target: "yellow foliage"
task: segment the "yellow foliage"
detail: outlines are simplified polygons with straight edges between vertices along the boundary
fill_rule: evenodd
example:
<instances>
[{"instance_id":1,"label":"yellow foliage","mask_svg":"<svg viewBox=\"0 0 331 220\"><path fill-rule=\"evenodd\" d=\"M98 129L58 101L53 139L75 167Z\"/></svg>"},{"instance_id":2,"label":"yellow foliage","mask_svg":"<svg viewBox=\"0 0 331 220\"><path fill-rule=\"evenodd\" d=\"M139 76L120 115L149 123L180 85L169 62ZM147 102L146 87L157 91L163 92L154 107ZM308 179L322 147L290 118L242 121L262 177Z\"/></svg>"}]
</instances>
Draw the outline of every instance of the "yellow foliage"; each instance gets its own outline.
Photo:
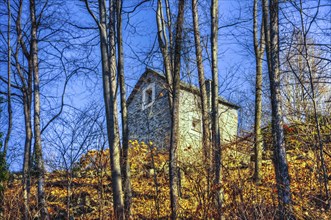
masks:
<instances>
[{"instance_id":1,"label":"yellow foliage","mask_svg":"<svg viewBox=\"0 0 331 220\"><path fill-rule=\"evenodd\" d=\"M215 218L218 212L214 208L212 196L216 189L222 187L224 196L223 213L225 219L270 219L274 217L277 206L277 190L273 163L265 163L262 168L263 178L262 185L255 185L251 180L253 168L251 163L248 168L223 168L223 181L221 185L213 185L212 180L213 176L206 171L206 166L200 158L195 158L195 162L189 161L179 161L179 165L182 171L181 188L182 195L179 199L179 217L183 218L202 219ZM67 201L70 200L70 213L77 219L111 219L112 210L111 173L109 162L109 150L101 151L89 151L89 152L81 158L79 167L69 174L64 171L57 171L47 175L46 184L46 195L49 207L49 211L53 218L62 216L67 210ZM129 159L131 168L131 177L133 193L132 204L132 219L146 219L169 218L170 212L168 168L168 153L155 148L151 142L147 144L130 141ZM295 151L290 153L288 159L291 178L291 184L293 196L293 209L298 219L327 219L331 212L321 212L320 198L319 191L320 187L314 153L310 152L303 153ZM7 200L6 206L10 209L13 204L22 205L21 195L20 180L16 179L5 193L6 198L16 198L15 202ZM35 182L33 181L31 191L32 195L36 194ZM36 199L31 197L31 206L36 208ZM327 165L331 166L331 161L327 157ZM35 214L37 210L30 211ZM66 190L69 185L71 190ZM19 209L15 211L20 214Z\"/></svg>"}]
</instances>

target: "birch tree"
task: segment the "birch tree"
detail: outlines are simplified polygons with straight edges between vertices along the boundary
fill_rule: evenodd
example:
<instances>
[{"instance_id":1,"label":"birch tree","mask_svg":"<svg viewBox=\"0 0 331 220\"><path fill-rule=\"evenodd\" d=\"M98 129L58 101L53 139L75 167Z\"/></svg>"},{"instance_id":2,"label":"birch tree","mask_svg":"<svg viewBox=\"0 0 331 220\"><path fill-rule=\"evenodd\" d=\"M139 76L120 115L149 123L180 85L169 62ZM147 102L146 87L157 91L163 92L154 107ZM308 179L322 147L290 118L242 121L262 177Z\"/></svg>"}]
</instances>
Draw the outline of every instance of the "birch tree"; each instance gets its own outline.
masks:
<instances>
[{"instance_id":1,"label":"birch tree","mask_svg":"<svg viewBox=\"0 0 331 220\"><path fill-rule=\"evenodd\" d=\"M41 219L49 219L48 214L45 196L44 184L45 180L45 174L44 163L42 155L41 129L40 124L40 84L39 75L38 52L38 45L37 38L38 24L36 18L36 6L34 0L30 0L30 13L31 31L30 54L33 75L34 103L34 151L36 163L36 167L38 186L38 206L41 215Z\"/></svg>"},{"instance_id":2,"label":"birch tree","mask_svg":"<svg viewBox=\"0 0 331 220\"><path fill-rule=\"evenodd\" d=\"M219 215L221 215L222 200L223 200L222 191L222 180L221 157L221 150L220 135L219 122L218 99L219 95L218 80L219 75L218 72L218 12L218 0L212 0L211 9L211 54L212 62L211 66L212 74L212 96L211 100L212 104L212 117L211 121L212 127L212 143L214 155L214 168L215 166L214 175L214 184L216 189L215 198L215 204L218 211Z\"/></svg>"}]
</instances>

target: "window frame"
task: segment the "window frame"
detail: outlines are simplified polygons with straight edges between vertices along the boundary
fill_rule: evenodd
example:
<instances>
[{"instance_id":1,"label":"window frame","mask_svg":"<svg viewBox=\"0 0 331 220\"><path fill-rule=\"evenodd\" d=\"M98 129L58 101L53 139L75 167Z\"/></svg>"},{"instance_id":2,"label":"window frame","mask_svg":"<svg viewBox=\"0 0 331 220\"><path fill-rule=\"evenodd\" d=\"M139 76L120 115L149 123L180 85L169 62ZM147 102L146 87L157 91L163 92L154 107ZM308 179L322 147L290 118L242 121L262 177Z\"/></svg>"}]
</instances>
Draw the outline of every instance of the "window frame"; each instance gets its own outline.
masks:
<instances>
[{"instance_id":1,"label":"window frame","mask_svg":"<svg viewBox=\"0 0 331 220\"><path fill-rule=\"evenodd\" d=\"M155 83L151 83L145 87L142 92L142 110L144 110L153 105L153 104L155 100ZM148 103L146 103L147 99L147 92L150 90L152 93L152 98L150 102Z\"/></svg>"},{"instance_id":2,"label":"window frame","mask_svg":"<svg viewBox=\"0 0 331 220\"><path fill-rule=\"evenodd\" d=\"M191 130L195 132L201 133L202 129L202 120L198 118L194 117L192 119ZM196 124L196 126L193 125Z\"/></svg>"}]
</instances>

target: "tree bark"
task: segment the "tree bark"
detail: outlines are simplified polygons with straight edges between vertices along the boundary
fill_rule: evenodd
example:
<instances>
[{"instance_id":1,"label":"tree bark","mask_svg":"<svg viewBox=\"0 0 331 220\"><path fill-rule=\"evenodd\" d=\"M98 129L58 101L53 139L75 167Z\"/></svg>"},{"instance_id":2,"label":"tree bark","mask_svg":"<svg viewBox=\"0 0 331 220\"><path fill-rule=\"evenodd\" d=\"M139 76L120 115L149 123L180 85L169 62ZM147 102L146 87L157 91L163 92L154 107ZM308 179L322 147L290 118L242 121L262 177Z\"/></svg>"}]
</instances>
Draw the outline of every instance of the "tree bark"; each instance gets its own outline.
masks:
<instances>
[{"instance_id":1,"label":"tree bark","mask_svg":"<svg viewBox=\"0 0 331 220\"><path fill-rule=\"evenodd\" d=\"M32 109L32 84L33 80L32 71L32 64L29 53L22 37L21 18L23 4L23 0L19 0L19 5L18 14L16 22L17 41L17 45L15 53L15 64L17 72L21 81L22 85L21 89L23 97L23 106L25 129L25 142L24 147L23 170L23 211L22 215L24 220L30 219L29 212L30 183L31 156L32 136L32 117L31 113ZM27 80L23 75L19 61L19 52L21 48L24 55L28 61L28 69L27 74Z\"/></svg>"},{"instance_id":2,"label":"tree bark","mask_svg":"<svg viewBox=\"0 0 331 220\"><path fill-rule=\"evenodd\" d=\"M3 153L4 160L6 161L6 156L7 154L9 141L12 129L12 111L11 92L11 43L10 39L11 31L11 9L10 0L7 1L8 18L7 41L8 50L7 53L8 57L7 58L7 76L8 80L7 87L7 102L8 122L8 127L5 139Z\"/></svg>"},{"instance_id":3,"label":"tree bark","mask_svg":"<svg viewBox=\"0 0 331 220\"><path fill-rule=\"evenodd\" d=\"M31 32L30 52L31 58L33 75L33 79L34 85L33 84L34 92L34 135L35 133L34 142L34 148L36 163L37 167L36 167L38 186L38 207L40 211L41 215L41 219L49 219L46 201L45 196L44 186L45 176L44 178L45 173L44 164L42 156L42 144L41 140L40 117L40 92L39 71L38 56L38 52L37 31L38 27L36 19L36 6L34 0L30 0L30 10Z\"/></svg>"},{"instance_id":4,"label":"tree bark","mask_svg":"<svg viewBox=\"0 0 331 220\"><path fill-rule=\"evenodd\" d=\"M173 71L171 50L172 40L172 34L168 36L166 28L165 21L162 9L162 0L158 0L157 5L156 19L157 23L158 32L157 37L158 35L158 41L160 49L162 54L163 60L163 65L168 85L169 95L168 100L169 98L169 105L171 109L173 100L171 96L172 95L173 75ZM167 6L167 14L169 17L170 11L169 5L167 5ZM168 16L168 29L171 25L169 22L171 22ZM170 34L171 30L167 30L169 31Z\"/></svg>"},{"instance_id":5,"label":"tree bark","mask_svg":"<svg viewBox=\"0 0 331 220\"><path fill-rule=\"evenodd\" d=\"M128 220L130 216L130 211L132 196L131 188L130 171L130 165L128 155L129 146L128 131L127 117L126 92L125 84L124 65L123 45L122 34L122 0L117 0L117 32L118 62L117 67L120 87L121 107L122 134L122 164L123 181L124 195L124 202L125 216Z\"/></svg>"},{"instance_id":6,"label":"tree bark","mask_svg":"<svg viewBox=\"0 0 331 220\"><path fill-rule=\"evenodd\" d=\"M180 82L181 53L182 41L182 37L184 18L184 12L185 0L179 0L178 5L178 13L177 18L176 29L174 57L174 70L173 77L172 96L173 104L171 110L171 132L169 154L169 167L170 189L171 215L171 219L177 219L178 197L178 178L177 171L178 173L177 160L177 150L179 147L179 116Z\"/></svg>"},{"instance_id":7,"label":"tree bark","mask_svg":"<svg viewBox=\"0 0 331 220\"><path fill-rule=\"evenodd\" d=\"M193 20L194 36L195 42L196 58L198 73L199 82L200 96L201 107L202 119L202 132L203 130L202 142L206 166L208 186L207 185L207 190L209 193L209 181L211 166L212 165L210 159L212 154L211 153L210 129L209 125L210 121L209 112L208 102L208 98L205 81L205 76L203 64L202 51L200 36L199 23L198 11L197 0L192 0L192 12Z\"/></svg>"},{"instance_id":8,"label":"tree bark","mask_svg":"<svg viewBox=\"0 0 331 220\"><path fill-rule=\"evenodd\" d=\"M115 211L115 215L117 219L124 219L124 206L122 185L122 181L120 161L120 146L118 124L117 125L118 116L116 99L117 93L117 81L116 76L117 72L116 55L115 30L116 8L115 1L109 1L109 31L109 54L108 54L110 73L110 82L109 80L110 88L110 111L111 113L110 122L113 126L110 127L110 143L112 178L113 195Z\"/></svg>"},{"instance_id":9,"label":"tree bark","mask_svg":"<svg viewBox=\"0 0 331 220\"><path fill-rule=\"evenodd\" d=\"M115 219L124 219L124 206L121 175L120 160L120 151L117 119L116 96L116 60L115 28L115 10L113 1L109 1L109 14L110 22L108 26L107 19L106 4L104 0L98 0L99 14L99 21L90 8L87 0L85 0L85 5L89 13L96 23L98 27L100 35L100 43L102 66L103 90L107 124L107 134L110 151L112 178L113 201L114 215Z\"/></svg>"},{"instance_id":10,"label":"tree bark","mask_svg":"<svg viewBox=\"0 0 331 220\"><path fill-rule=\"evenodd\" d=\"M222 180L221 157L221 148L220 137L219 122L218 99L218 95L219 91L218 86L218 30L218 0L212 0L211 11L211 42L212 64L212 143L214 154L214 163L215 169L214 184L216 188L215 199L215 204L219 215L221 215L221 209L223 200L221 183L222 185Z\"/></svg>"},{"instance_id":11,"label":"tree bark","mask_svg":"<svg viewBox=\"0 0 331 220\"><path fill-rule=\"evenodd\" d=\"M261 171L262 161L263 139L261 127L262 111L262 83L263 77L262 68L264 49L264 30L263 19L260 31L260 43L258 37L258 14L257 16L258 8L258 0L254 0L253 17L253 33L254 47L256 67L256 78L255 109L255 120L254 125L255 141L254 145L255 157L255 165L253 177L254 181L258 184L262 183L261 182Z\"/></svg>"},{"instance_id":12,"label":"tree bark","mask_svg":"<svg viewBox=\"0 0 331 220\"><path fill-rule=\"evenodd\" d=\"M268 51L270 52L270 60L267 61L270 62L271 72L269 72L270 86L271 93L272 115L272 129L274 152L274 162L278 194L279 215L280 219L287 219L292 218L292 207L290 183L290 179L288 171L288 166L286 157L285 142L282 119L281 103L280 86L280 79L279 72L280 74L279 61L279 20L278 16L279 10L279 4L278 0L271 0L269 5L270 15L270 43L270 47Z\"/></svg>"}]
</instances>

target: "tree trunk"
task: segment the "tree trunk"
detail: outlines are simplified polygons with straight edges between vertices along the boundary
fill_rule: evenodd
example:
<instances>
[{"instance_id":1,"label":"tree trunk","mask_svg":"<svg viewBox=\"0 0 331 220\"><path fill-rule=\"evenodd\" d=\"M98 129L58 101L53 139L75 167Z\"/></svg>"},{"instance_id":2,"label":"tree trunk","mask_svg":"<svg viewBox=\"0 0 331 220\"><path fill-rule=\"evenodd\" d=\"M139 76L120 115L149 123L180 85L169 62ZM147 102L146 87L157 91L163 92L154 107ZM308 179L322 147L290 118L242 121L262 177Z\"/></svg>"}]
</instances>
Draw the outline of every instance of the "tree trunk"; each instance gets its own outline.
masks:
<instances>
[{"instance_id":1,"label":"tree trunk","mask_svg":"<svg viewBox=\"0 0 331 220\"><path fill-rule=\"evenodd\" d=\"M28 92L30 91L23 91L23 102L24 110L25 132L25 139L24 150L23 171L23 204L24 202L23 215L25 220L30 219L29 216L29 208L30 182L31 154L32 137L31 110L31 104L32 102L31 97L31 93Z\"/></svg>"},{"instance_id":2,"label":"tree trunk","mask_svg":"<svg viewBox=\"0 0 331 220\"><path fill-rule=\"evenodd\" d=\"M204 153L204 159L206 166L208 186L207 185L207 190L209 193L209 179L210 175L211 163L210 159L212 154L211 153L210 130L209 124L210 120L209 115L208 98L205 81L205 76L203 64L202 51L201 43L200 38L199 24L198 11L197 0L192 0L192 12L193 20L194 36L195 42L196 58L198 73L199 82L200 96L201 107L202 119L202 127L203 133L202 142Z\"/></svg>"},{"instance_id":3,"label":"tree trunk","mask_svg":"<svg viewBox=\"0 0 331 220\"><path fill-rule=\"evenodd\" d=\"M223 200L221 183L222 184L221 156L221 149L220 136L219 123L218 100L218 95L219 91L218 86L218 0L213 0L211 7L211 42L212 64L212 143L214 154L214 161L215 171L214 184L217 190L215 194L215 204L219 215L221 215L221 209Z\"/></svg>"},{"instance_id":4,"label":"tree trunk","mask_svg":"<svg viewBox=\"0 0 331 220\"><path fill-rule=\"evenodd\" d=\"M123 43L122 36L122 0L117 0L117 31L118 59L118 63L117 67L120 87L121 104L122 138L122 145L123 149L122 158L122 167L123 179L124 197L124 201L125 215L126 219L129 219L132 193L131 190L130 169L130 165L128 155L129 146L127 117L126 94L125 82L124 67Z\"/></svg>"},{"instance_id":5,"label":"tree trunk","mask_svg":"<svg viewBox=\"0 0 331 220\"><path fill-rule=\"evenodd\" d=\"M162 9L162 0L158 0L157 5L157 11L156 16L158 32L158 41L160 49L162 54L163 60L163 65L168 85L169 95L168 100L169 98L169 105L171 109L173 100L171 96L172 95L173 75L172 61L171 48L172 42L169 40L172 40L172 34L167 35L167 32ZM167 14L169 17L170 11L169 5L167 5L167 6ZM168 20L168 29L171 24L169 24L170 21ZM169 31L170 34L171 30L167 30Z\"/></svg>"},{"instance_id":6,"label":"tree trunk","mask_svg":"<svg viewBox=\"0 0 331 220\"><path fill-rule=\"evenodd\" d=\"M10 38L11 32L11 9L10 0L7 1L8 19L7 39L8 52L7 50L7 54L8 56L7 59L7 76L8 80L7 87L7 101L8 121L8 127L5 139L3 153L4 160L6 161L6 157L8 148L8 145L12 129L12 117L11 88L11 43Z\"/></svg>"},{"instance_id":7,"label":"tree trunk","mask_svg":"<svg viewBox=\"0 0 331 220\"><path fill-rule=\"evenodd\" d=\"M124 219L124 207L120 163L120 151L118 129L117 119L116 90L117 92L116 83L116 55L115 32L115 9L113 0L109 2L109 13L110 23L108 27L107 21L106 4L104 0L98 0L99 16L100 22L95 16L90 8L87 0L85 0L85 4L88 11L96 23L100 33L100 43L102 63L102 70L103 86L105 107L106 111L107 129L108 140L110 151L111 162L112 180L114 218L119 219Z\"/></svg>"},{"instance_id":8,"label":"tree trunk","mask_svg":"<svg viewBox=\"0 0 331 220\"><path fill-rule=\"evenodd\" d=\"M18 72L22 85L21 90L23 97L23 106L25 129L25 142L24 147L23 170L23 213L22 215L24 220L30 219L29 212L30 183L31 156L32 136L32 117L31 113L32 99L32 83L33 79L32 72L32 63L30 58L30 54L28 53L27 48L24 42L22 37L21 20L22 9L24 1L20 0L19 5L18 14L16 22L17 42L20 45L16 47L15 55L15 59L17 74ZM19 48L22 48L23 53L28 61L28 77L26 80L23 75L19 61Z\"/></svg>"},{"instance_id":9,"label":"tree trunk","mask_svg":"<svg viewBox=\"0 0 331 220\"><path fill-rule=\"evenodd\" d=\"M270 84L271 95L272 113L272 129L274 152L274 161L278 194L279 210L279 215L280 219L287 219L292 218L292 215L290 181L288 170L288 166L286 157L285 142L282 119L281 102L280 88L279 63L279 20L278 16L279 10L279 5L278 0L271 0L269 8L270 10L270 46L269 50L271 59L267 61L270 62L271 72L269 72Z\"/></svg>"},{"instance_id":10,"label":"tree trunk","mask_svg":"<svg viewBox=\"0 0 331 220\"><path fill-rule=\"evenodd\" d=\"M117 81L116 76L117 72L116 55L115 30L115 22L116 8L115 1L110 1L109 4L109 37L109 52L108 56L109 62L110 82L109 80L110 88L110 111L111 113L110 122L112 126L110 128L110 144L111 160L112 178L113 196L115 212L116 219L124 219L124 206L122 186L122 182L120 160L120 144L119 137L117 119L118 121L118 116L116 99L117 89Z\"/></svg>"},{"instance_id":11,"label":"tree trunk","mask_svg":"<svg viewBox=\"0 0 331 220\"><path fill-rule=\"evenodd\" d=\"M37 31L38 28L36 18L36 6L34 0L30 0L30 10L31 32L30 53L33 71L34 93L34 132L35 136L34 147L35 156L37 167L36 167L38 183L38 207L41 213L41 219L49 219L46 203L44 187L44 179L45 181L44 172L45 172L44 168L44 164L42 156L42 144L41 140L40 119L40 97L39 74L38 54Z\"/></svg>"},{"instance_id":12,"label":"tree trunk","mask_svg":"<svg viewBox=\"0 0 331 220\"><path fill-rule=\"evenodd\" d=\"M262 161L263 139L261 127L262 111L262 82L263 78L262 74L262 68L264 49L264 30L263 19L260 31L260 44L258 41L258 14L257 16L258 8L258 0L254 0L253 17L253 33L254 47L256 66L256 82L255 105L255 121L254 125L255 141L254 145L255 155L255 166L253 178L256 183L259 184L261 183L261 171Z\"/></svg>"},{"instance_id":13,"label":"tree trunk","mask_svg":"<svg viewBox=\"0 0 331 220\"><path fill-rule=\"evenodd\" d=\"M171 132L169 154L169 161L170 159L169 167L170 189L171 215L171 219L177 219L178 195L178 178L177 171L178 173L177 160L177 150L180 146L179 145L179 115L180 83L181 51L182 41L182 37L184 18L184 12L185 0L179 0L178 7L177 23L176 25L175 54L174 63L175 63L173 76L172 97L173 101L173 105L171 109Z\"/></svg>"}]
</instances>

